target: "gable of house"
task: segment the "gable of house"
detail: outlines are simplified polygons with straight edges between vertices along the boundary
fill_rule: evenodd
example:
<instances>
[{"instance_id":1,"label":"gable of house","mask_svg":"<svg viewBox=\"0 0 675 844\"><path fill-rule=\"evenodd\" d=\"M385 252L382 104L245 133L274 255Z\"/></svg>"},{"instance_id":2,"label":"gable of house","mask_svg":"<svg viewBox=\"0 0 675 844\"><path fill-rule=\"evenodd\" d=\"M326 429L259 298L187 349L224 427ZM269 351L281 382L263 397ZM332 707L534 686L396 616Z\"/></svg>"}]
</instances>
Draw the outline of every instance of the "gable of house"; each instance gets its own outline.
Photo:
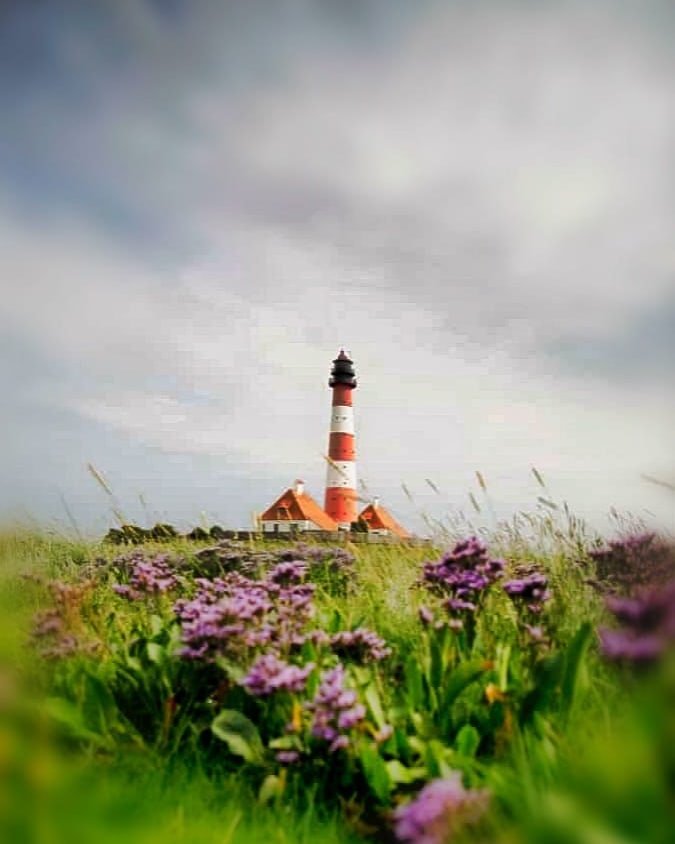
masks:
<instances>
[{"instance_id":1,"label":"gable of house","mask_svg":"<svg viewBox=\"0 0 675 844\"><path fill-rule=\"evenodd\" d=\"M370 530L379 531L387 531L396 536L407 539L410 535L391 515L387 510L380 506L375 506L371 503L360 513L360 518L364 520Z\"/></svg>"},{"instance_id":2,"label":"gable of house","mask_svg":"<svg viewBox=\"0 0 675 844\"><path fill-rule=\"evenodd\" d=\"M332 531L338 531L338 524L323 511L321 507L306 493L297 493L290 488L280 496L260 517L260 522L310 522L321 530Z\"/></svg>"}]
</instances>

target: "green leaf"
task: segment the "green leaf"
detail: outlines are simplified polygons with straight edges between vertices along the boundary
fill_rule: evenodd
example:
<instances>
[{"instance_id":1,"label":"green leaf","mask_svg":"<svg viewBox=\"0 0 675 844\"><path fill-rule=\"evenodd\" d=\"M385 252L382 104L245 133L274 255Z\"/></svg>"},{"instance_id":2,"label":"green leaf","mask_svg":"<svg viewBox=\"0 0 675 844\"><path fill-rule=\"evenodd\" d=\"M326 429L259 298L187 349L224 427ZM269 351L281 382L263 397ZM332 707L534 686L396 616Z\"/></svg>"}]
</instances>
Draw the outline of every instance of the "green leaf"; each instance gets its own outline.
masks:
<instances>
[{"instance_id":1,"label":"green leaf","mask_svg":"<svg viewBox=\"0 0 675 844\"><path fill-rule=\"evenodd\" d=\"M483 662L474 660L463 663L453 670L446 682L442 697L442 705L444 709L449 709L460 694L470 685L486 672L486 669Z\"/></svg>"},{"instance_id":2,"label":"green leaf","mask_svg":"<svg viewBox=\"0 0 675 844\"><path fill-rule=\"evenodd\" d=\"M290 735L285 735L272 740L268 744L269 748L275 750L292 750L290 749L302 750L302 743L300 737L291 733Z\"/></svg>"},{"instance_id":3,"label":"green leaf","mask_svg":"<svg viewBox=\"0 0 675 844\"><path fill-rule=\"evenodd\" d=\"M381 729L385 726L386 722L379 694L375 685L372 681L365 688L363 692L365 700L378 728Z\"/></svg>"},{"instance_id":4,"label":"green leaf","mask_svg":"<svg viewBox=\"0 0 675 844\"><path fill-rule=\"evenodd\" d=\"M83 696L80 702L80 706L85 724L99 735L105 734L116 719L117 713L116 703L108 685L95 675L87 673L83 678Z\"/></svg>"},{"instance_id":5,"label":"green leaf","mask_svg":"<svg viewBox=\"0 0 675 844\"><path fill-rule=\"evenodd\" d=\"M548 656L536 667L535 678L535 688L526 695L523 701L520 718L522 723L526 723L531 720L536 712L550 710L554 702L556 693L560 683L565 667L564 654L556 653Z\"/></svg>"},{"instance_id":6,"label":"green leaf","mask_svg":"<svg viewBox=\"0 0 675 844\"><path fill-rule=\"evenodd\" d=\"M307 641L302 645L301 652L301 660L305 665L310 662L315 664L319 662L317 646L311 641Z\"/></svg>"},{"instance_id":7,"label":"green leaf","mask_svg":"<svg viewBox=\"0 0 675 844\"><path fill-rule=\"evenodd\" d=\"M455 740L455 745L457 749L463 756L472 757L476 754L481 738L480 734L476 728L470 724L465 724L458 733Z\"/></svg>"},{"instance_id":8,"label":"green leaf","mask_svg":"<svg viewBox=\"0 0 675 844\"><path fill-rule=\"evenodd\" d=\"M389 752L389 748L393 744L393 748L391 752L401 757L406 761L410 760L413 754L413 748L404 730L398 727L395 728L393 737L383 745L384 752Z\"/></svg>"},{"instance_id":9,"label":"green leaf","mask_svg":"<svg viewBox=\"0 0 675 844\"><path fill-rule=\"evenodd\" d=\"M148 641L146 645L146 650L149 661L159 665L164 661L165 652L163 647L155 642Z\"/></svg>"},{"instance_id":10,"label":"green leaf","mask_svg":"<svg viewBox=\"0 0 675 844\"><path fill-rule=\"evenodd\" d=\"M439 689L439 711L440 715L438 725L442 735L449 738L453 730L453 704L460 694L486 671L483 662L475 661L471 661L461 664L453 670L446 680L443 688Z\"/></svg>"},{"instance_id":11,"label":"green leaf","mask_svg":"<svg viewBox=\"0 0 675 844\"><path fill-rule=\"evenodd\" d=\"M342 625L342 617L340 612L337 608L333 608L328 624L326 625L326 629L329 634L336 633L339 631Z\"/></svg>"},{"instance_id":12,"label":"green leaf","mask_svg":"<svg viewBox=\"0 0 675 844\"><path fill-rule=\"evenodd\" d=\"M429 684L432 690L437 689L441 686L443 676L447 667L445 663L446 659L446 649L448 633L446 626L440 629L442 630L430 632L430 657Z\"/></svg>"},{"instance_id":13,"label":"green leaf","mask_svg":"<svg viewBox=\"0 0 675 844\"><path fill-rule=\"evenodd\" d=\"M351 665L349 669L351 674L359 686L364 686L372 682L372 671L369 666Z\"/></svg>"},{"instance_id":14,"label":"green leaf","mask_svg":"<svg viewBox=\"0 0 675 844\"><path fill-rule=\"evenodd\" d=\"M506 691L508 684L508 674L511 651L511 644L500 644L497 648L496 670L498 681L497 679L498 688L502 691Z\"/></svg>"},{"instance_id":15,"label":"green leaf","mask_svg":"<svg viewBox=\"0 0 675 844\"><path fill-rule=\"evenodd\" d=\"M404 675L407 701L411 709L422 709L425 704L425 697L422 670L421 672L419 661L415 654L410 654L406 660L404 667Z\"/></svg>"},{"instance_id":16,"label":"green leaf","mask_svg":"<svg viewBox=\"0 0 675 844\"><path fill-rule=\"evenodd\" d=\"M424 750L424 761L428 771L429 777L434 778L439 777L444 775L445 765L445 748L443 744L436 739L431 739L426 744Z\"/></svg>"},{"instance_id":17,"label":"green leaf","mask_svg":"<svg viewBox=\"0 0 675 844\"><path fill-rule=\"evenodd\" d=\"M130 670L134 673L143 674L143 666L139 658L135 656L129 655L126 659L126 663Z\"/></svg>"},{"instance_id":18,"label":"green leaf","mask_svg":"<svg viewBox=\"0 0 675 844\"><path fill-rule=\"evenodd\" d=\"M415 782L426 778L427 771L425 767L408 767L402 764L399 760L393 759L384 763L390 780L395 784L407 784Z\"/></svg>"},{"instance_id":19,"label":"green leaf","mask_svg":"<svg viewBox=\"0 0 675 844\"><path fill-rule=\"evenodd\" d=\"M243 758L249 763L260 765L264 760L264 748L258 731L253 722L237 710L223 710L216 717L210 726L215 736L226 743L230 752Z\"/></svg>"},{"instance_id":20,"label":"green leaf","mask_svg":"<svg viewBox=\"0 0 675 844\"><path fill-rule=\"evenodd\" d=\"M384 761L379 755L376 749L370 745L367 744L362 746L359 756L365 777L371 789L380 802L387 802L393 785L388 772L387 767Z\"/></svg>"},{"instance_id":21,"label":"green leaf","mask_svg":"<svg viewBox=\"0 0 675 844\"><path fill-rule=\"evenodd\" d=\"M246 670L235 662L228 659L222 656L217 656L214 661L219 668L224 671L228 678L235 682L237 682L242 679L246 674Z\"/></svg>"},{"instance_id":22,"label":"green leaf","mask_svg":"<svg viewBox=\"0 0 675 844\"><path fill-rule=\"evenodd\" d=\"M580 683L582 661L590 642L592 628L590 623L585 622L579 629L568 646L565 655L565 661L561 684L561 694L563 710L567 712L571 709Z\"/></svg>"},{"instance_id":23,"label":"green leaf","mask_svg":"<svg viewBox=\"0 0 675 844\"><path fill-rule=\"evenodd\" d=\"M418 736L409 736L408 739L408 744L412 751L418 755L423 756L426 751L426 742Z\"/></svg>"},{"instance_id":24,"label":"green leaf","mask_svg":"<svg viewBox=\"0 0 675 844\"><path fill-rule=\"evenodd\" d=\"M85 724L83 714L80 708L72 702L64 698L58 697L51 697L44 702L43 709L49 717L65 728L73 737L83 739L100 743L101 737L94 732Z\"/></svg>"},{"instance_id":25,"label":"green leaf","mask_svg":"<svg viewBox=\"0 0 675 844\"><path fill-rule=\"evenodd\" d=\"M278 775L268 775L263 781L258 793L258 802L264 805L282 796L284 789L284 782Z\"/></svg>"}]
</instances>

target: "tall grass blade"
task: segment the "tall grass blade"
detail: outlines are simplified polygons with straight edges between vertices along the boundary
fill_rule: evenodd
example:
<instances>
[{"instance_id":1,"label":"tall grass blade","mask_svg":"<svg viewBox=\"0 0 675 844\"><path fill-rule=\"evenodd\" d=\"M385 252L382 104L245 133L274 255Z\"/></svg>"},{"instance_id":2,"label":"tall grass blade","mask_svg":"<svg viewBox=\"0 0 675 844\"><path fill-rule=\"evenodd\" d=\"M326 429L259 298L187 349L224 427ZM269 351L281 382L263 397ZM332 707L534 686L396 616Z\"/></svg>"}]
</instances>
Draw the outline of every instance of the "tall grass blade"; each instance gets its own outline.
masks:
<instances>
[{"instance_id":1,"label":"tall grass blade","mask_svg":"<svg viewBox=\"0 0 675 844\"><path fill-rule=\"evenodd\" d=\"M540 472L532 465L531 470L536 480L540 486L544 489L546 489L546 485L542 476Z\"/></svg>"}]
</instances>

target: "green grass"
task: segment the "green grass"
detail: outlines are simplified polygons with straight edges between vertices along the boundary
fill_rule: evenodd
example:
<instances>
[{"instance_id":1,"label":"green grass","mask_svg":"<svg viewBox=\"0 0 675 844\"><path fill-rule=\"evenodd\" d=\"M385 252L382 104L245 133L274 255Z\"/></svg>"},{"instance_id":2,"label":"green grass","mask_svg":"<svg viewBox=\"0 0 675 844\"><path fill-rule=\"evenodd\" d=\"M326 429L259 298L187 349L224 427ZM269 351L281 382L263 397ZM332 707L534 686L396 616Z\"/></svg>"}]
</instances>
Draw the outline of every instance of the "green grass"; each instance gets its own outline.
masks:
<instances>
[{"instance_id":1,"label":"green grass","mask_svg":"<svg viewBox=\"0 0 675 844\"><path fill-rule=\"evenodd\" d=\"M101 556L111 560L121 549L32 532L5 532L0 537L0 838L15 844L90 844L94 842L217 844L263 842L286 844L344 844L367 840L366 830L357 822L359 795L355 793L351 809L304 797L260 803L251 777L204 764L199 754L168 755L158 748L126 740L102 748L64 739L47 717L44 702L54 691L50 671L27 645L34 613L50 603L47 590L24 573L74 582L84 566ZM579 666L577 700L565 718L540 718L524 731L512 726L500 751L475 763L475 775L493 794L492 808L475 840L519 844L667 844L672 841L675 756L663 737L675 738L669 701L674 701L672 673L637 683L599 661L593 640ZM319 591L316 607L320 616L340 615L343 629L363 624L385 638L399 658L423 655L417 609L425 597L413 588L423 560L437 556L433 549L361 544L356 547L358 580L346 597ZM584 621L595 627L604 618L600 599L584 582L589 572L584 550L593 539L570 515L544 512L494 530L490 544L511 566L533 561L548 573L554 597L547 614L558 645L565 648ZM505 596L496 598L482 622L478 643L487 653L511 634L513 610ZM102 635L112 602L105 577L93 589L84 618L88 628ZM134 608L117 605L117 625L132 627ZM174 553L191 554L195 546L178 539L168 548ZM450 536L439 539L439 550L450 544ZM104 650L97 659L103 664L110 658ZM470 831L458 840L473 840Z\"/></svg>"}]
</instances>

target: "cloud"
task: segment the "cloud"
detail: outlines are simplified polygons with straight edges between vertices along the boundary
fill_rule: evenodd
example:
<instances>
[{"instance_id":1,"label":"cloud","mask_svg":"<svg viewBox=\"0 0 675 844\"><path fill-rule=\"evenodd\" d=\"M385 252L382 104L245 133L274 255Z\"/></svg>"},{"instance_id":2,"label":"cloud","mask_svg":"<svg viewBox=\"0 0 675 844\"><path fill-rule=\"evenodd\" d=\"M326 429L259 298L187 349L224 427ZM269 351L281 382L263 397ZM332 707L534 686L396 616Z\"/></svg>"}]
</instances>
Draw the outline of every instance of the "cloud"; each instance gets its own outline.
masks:
<instances>
[{"instance_id":1,"label":"cloud","mask_svg":"<svg viewBox=\"0 0 675 844\"><path fill-rule=\"evenodd\" d=\"M240 167L266 186L264 195L234 196L240 206L301 238L320 239L335 246L347 261L367 273L374 268L383 285L406 292L414 289L417 302L446 310L446 328L463 334L482 333L482 343L520 341L525 350L540 352L544 338L613 334L649 303L663 299L671 282L674 257L669 243L675 209L663 174L671 172L670 143L675 125L672 79L653 53L653 41L620 21L585 15L586 30L566 11L549 7L547 13L440 10L385 58L364 56L346 66L328 61L294 77L286 88L262 91L249 107L250 117L239 124ZM602 62L588 45L602 40Z\"/></svg>"},{"instance_id":2,"label":"cloud","mask_svg":"<svg viewBox=\"0 0 675 844\"><path fill-rule=\"evenodd\" d=\"M507 506L519 506L530 492L524 480L532 463L549 473L564 495L595 515L610 503L643 504L642 490L630 486L641 471L657 470L669 461L671 408L661 395L669 364L675 204L668 188L675 121L672 56L646 16L590 11L571 4L529 9L516 5L428 4L411 14L373 5L365 37L349 22L315 12L270 20L253 13L233 23L220 5L172 19L135 4L99 17L26 23L24 33L42 33L42 74L25 75L14 50L14 75L23 87L21 105L10 109L0 153L2 272L12 287L0 301L0 328L18 360L13 376L13 436L40 438L40 423L63 435L67 456L40 449L45 477L59 477L65 458L84 466L77 441L108 458L112 472L130 472L126 449L134 451L134 484L156 483L173 507L187 513L201 486L219 484L233 502L244 479L259 478L228 516L244 523L255 503L300 472L321 498L328 404L327 367L341 343L353 350L361 383L356 395L360 476L412 518L399 489L401 481L420 491L427 476L446 489L444 503L460 504L476 468L482 468ZM23 473L32 451L26 445L11 472ZM191 460L210 475L208 483L186 470ZM260 63L246 53L252 43L267 50ZM0 83L0 105L12 87ZM68 488L82 489L74 472Z\"/></svg>"}]
</instances>

